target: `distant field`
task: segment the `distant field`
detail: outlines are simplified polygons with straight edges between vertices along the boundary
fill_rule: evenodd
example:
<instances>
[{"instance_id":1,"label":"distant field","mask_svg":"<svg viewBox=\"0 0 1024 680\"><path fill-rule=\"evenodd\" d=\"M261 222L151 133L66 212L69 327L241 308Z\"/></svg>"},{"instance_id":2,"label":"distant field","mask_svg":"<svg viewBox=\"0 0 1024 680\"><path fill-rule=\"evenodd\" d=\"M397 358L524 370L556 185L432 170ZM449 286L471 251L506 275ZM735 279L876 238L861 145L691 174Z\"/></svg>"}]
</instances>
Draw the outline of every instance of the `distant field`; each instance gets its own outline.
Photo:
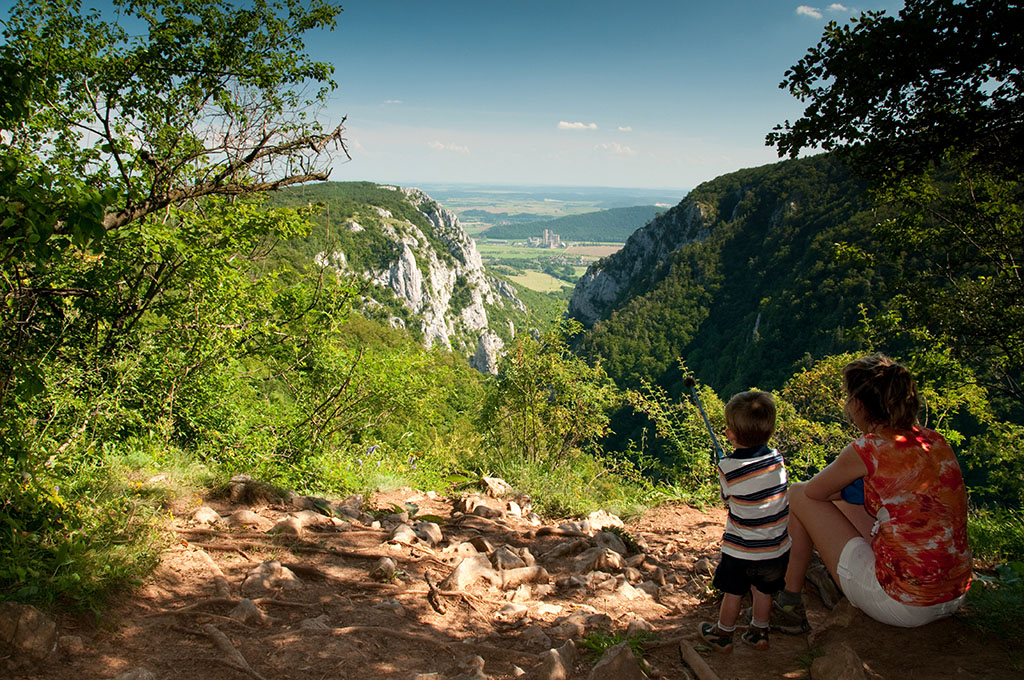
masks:
<instances>
[{"instance_id":1,"label":"distant field","mask_svg":"<svg viewBox=\"0 0 1024 680\"><path fill-rule=\"evenodd\" d=\"M527 271L522 274L508 277L513 281L519 285L523 286L532 290L545 293L557 291L563 288L571 285L547 274L534 271Z\"/></svg>"},{"instance_id":2,"label":"distant field","mask_svg":"<svg viewBox=\"0 0 1024 680\"><path fill-rule=\"evenodd\" d=\"M571 246L566 249L567 254L574 255L580 255L599 258L608 256L620 250L624 244L605 244L601 245Z\"/></svg>"},{"instance_id":3,"label":"distant field","mask_svg":"<svg viewBox=\"0 0 1024 680\"><path fill-rule=\"evenodd\" d=\"M551 249L514 246L508 243L496 242L480 239L476 243L477 249L483 259L493 258L512 259L533 259L548 258L560 256L578 257L582 256L586 261L608 256L622 248L622 244L593 244L574 246L563 249Z\"/></svg>"}]
</instances>

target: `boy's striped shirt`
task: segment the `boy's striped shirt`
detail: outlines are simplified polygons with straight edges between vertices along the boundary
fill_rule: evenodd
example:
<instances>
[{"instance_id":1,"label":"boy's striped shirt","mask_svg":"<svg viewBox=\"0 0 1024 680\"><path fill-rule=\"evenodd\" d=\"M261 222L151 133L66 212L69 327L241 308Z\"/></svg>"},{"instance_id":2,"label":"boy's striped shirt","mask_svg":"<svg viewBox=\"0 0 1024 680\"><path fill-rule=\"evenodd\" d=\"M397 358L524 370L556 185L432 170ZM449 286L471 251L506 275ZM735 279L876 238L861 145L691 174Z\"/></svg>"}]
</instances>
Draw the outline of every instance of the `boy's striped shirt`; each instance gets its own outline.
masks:
<instances>
[{"instance_id":1,"label":"boy's striped shirt","mask_svg":"<svg viewBox=\"0 0 1024 680\"><path fill-rule=\"evenodd\" d=\"M789 550L791 542L788 533L788 481L783 458L779 451L763 446L741 449L721 459L718 464L723 498L729 500L729 511L722 547L723 553L746 560L763 560L780 556Z\"/></svg>"}]
</instances>

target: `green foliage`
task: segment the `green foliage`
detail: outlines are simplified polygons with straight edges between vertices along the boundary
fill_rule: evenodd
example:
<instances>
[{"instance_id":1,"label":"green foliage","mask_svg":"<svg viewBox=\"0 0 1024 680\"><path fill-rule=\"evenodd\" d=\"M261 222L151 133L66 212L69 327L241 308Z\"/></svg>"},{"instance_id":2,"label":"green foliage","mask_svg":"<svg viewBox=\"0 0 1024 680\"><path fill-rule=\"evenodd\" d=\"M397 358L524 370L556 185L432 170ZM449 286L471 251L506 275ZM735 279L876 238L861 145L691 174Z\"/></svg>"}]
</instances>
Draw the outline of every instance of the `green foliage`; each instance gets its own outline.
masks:
<instances>
[{"instance_id":1,"label":"green foliage","mask_svg":"<svg viewBox=\"0 0 1024 680\"><path fill-rule=\"evenodd\" d=\"M628 643L631 651L641 665L646 667L644 660L644 644L657 639L655 634L643 631L627 638L620 633L598 630L584 636L579 643L585 648L587 655L593 663L597 662L608 649L624 642Z\"/></svg>"},{"instance_id":2,"label":"green foliage","mask_svg":"<svg viewBox=\"0 0 1024 680\"><path fill-rule=\"evenodd\" d=\"M1011 561L1024 559L1024 511L1018 509L994 508L974 508L968 518L968 529L969 543L976 558L990 562L1007 560Z\"/></svg>"},{"instance_id":3,"label":"green foliage","mask_svg":"<svg viewBox=\"0 0 1024 680\"><path fill-rule=\"evenodd\" d=\"M1024 633L1021 629L1020 622L1024 616L1024 561L1014 561L997 565L994 576L977 575L969 591L964 615L968 623L985 633L994 636L1012 644L1018 644L1024 640Z\"/></svg>"},{"instance_id":4,"label":"green foliage","mask_svg":"<svg viewBox=\"0 0 1024 680\"><path fill-rule=\"evenodd\" d=\"M651 238L684 240L663 262L653 262L634 276L635 263L626 260L627 248L608 259L601 269L626 284L609 313L592 328L580 343L586 356L599 357L619 386L636 389L642 378L669 389L682 380L676 366L676 357L685 356L692 370L723 393L743 391L753 384L776 390L809 355L815 358L857 349L859 342L848 333L860 319L860 303L883 309L893 293L887 285L892 273L887 265L852 260L836 247L837 241L855 245L870 256L880 249L869 229L876 219L864 194L864 185L832 158L820 156L727 174L695 188L683 203L654 224ZM680 215L701 214L686 237Z\"/></svg>"},{"instance_id":5,"label":"green foliage","mask_svg":"<svg viewBox=\"0 0 1024 680\"><path fill-rule=\"evenodd\" d=\"M547 460L555 464L569 460L579 452L593 451L598 439L606 433L608 425L607 411L617 398L614 388L599 365L593 367L569 352L565 339L580 330L579 324L564 322L536 339L527 334L520 334L500 363L498 375L490 385L483 406L482 419L490 446L499 458L522 460L534 464Z\"/></svg>"},{"instance_id":6,"label":"green foliage","mask_svg":"<svg viewBox=\"0 0 1024 680\"><path fill-rule=\"evenodd\" d=\"M664 389L647 383L642 383L640 390L627 392L627 399L633 408L647 416L654 425L656 434L665 444L669 457L667 461L656 464L657 476L668 484L676 485L701 498L712 498L718 490L717 462L709 434L696 406L685 397L672 401ZM724 439L724 404L708 386L702 384L698 390L704 408L721 443Z\"/></svg>"},{"instance_id":7,"label":"green foliage","mask_svg":"<svg viewBox=\"0 0 1024 680\"><path fill-rule=\"evenodd\" d=\"M997 386L1015 402L1011 407L1019 419L1024 396L1024 340L1022 333L1024 239L1021 229L1024 125L1019 112L1024 95L1018 25L1024 18L1020 5L980 0L955 3L942 0L911 0L893 18L881 12L866 12L847 26L829 23L819 43L788 71L781 86L808 105L801 119L778 126L766 141L793 158L804 148L835 149L858 173L870 179L880 202L890 206L893 214L879 225L876 233L890 246L894 260L911 255L900 275L908 322L926 329L968 364L985 384Z\"/></svg>"}]
</instances>

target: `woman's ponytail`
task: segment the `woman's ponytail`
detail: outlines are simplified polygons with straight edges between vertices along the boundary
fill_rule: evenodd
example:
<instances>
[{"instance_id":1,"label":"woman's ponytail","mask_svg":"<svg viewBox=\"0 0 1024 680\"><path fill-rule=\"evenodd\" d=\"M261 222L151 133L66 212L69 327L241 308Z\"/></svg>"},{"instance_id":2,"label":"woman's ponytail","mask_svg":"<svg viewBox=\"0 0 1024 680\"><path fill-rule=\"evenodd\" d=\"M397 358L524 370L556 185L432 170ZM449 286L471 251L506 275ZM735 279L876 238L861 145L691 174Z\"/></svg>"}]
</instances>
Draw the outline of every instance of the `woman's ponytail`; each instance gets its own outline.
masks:
<instances>
[{"instance_id":1,"label":"woman's ponytail","mask_svg":"<svg viewBox=\"0 0 1024 680\"><path fill-rule=\"evenodd\" d=\"M912 375L907 369L883 354L876 354L853 361L844 368L843 373L847 395L858 399L863 406L870 421L904 431L916 425L921 404Z\"/></svg>"}]
</instances>

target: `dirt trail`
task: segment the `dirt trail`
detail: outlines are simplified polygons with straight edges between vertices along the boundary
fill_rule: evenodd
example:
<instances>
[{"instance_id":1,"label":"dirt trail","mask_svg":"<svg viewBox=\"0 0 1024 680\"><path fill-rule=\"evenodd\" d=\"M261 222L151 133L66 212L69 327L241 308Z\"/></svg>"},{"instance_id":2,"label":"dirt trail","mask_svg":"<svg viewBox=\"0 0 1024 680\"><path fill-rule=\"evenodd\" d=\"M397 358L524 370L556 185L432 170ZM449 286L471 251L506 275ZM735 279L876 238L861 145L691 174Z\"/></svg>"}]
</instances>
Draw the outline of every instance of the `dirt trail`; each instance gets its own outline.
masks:
<instances>
[{"instance_id":1,"label":"dirt trail","mask_svg":"<svg viewBox=\"0 0 1024 680\"><path fill-rule=\"evenodd\" d=\"M180 509L168 523L174 537L153 577L99 618L65 616L58 621L63 645L54 658L35 667L0 657L0 676L44 680L86 680L146 669L157 679L200 678L213 680L310 678L409 679L435 672L438 680L460 678L512 679L527 671L534 678L546 651L599 630L624 634L630 624L651 629L655 637L645 653L655 678L694 678L679 656L680 638L695 646L720 679L808 678L811 661L844 640L861 659L868 679L1018 678L1005 649L954 619L909 632L877 624L842 603L833 613L822 607L811 585L805 598L814 632L808 636L772 635L770 651L760 652L738 643L730 655L701 649L694 630L700 620L715 620L718 605L708 585L724 524L725 510L669 506L658 507L624 528L642 550L628 550L624 563L594 548L593 526L539 524L507 512L474 511L491 518L455 511L455 500L405 489L375 496L363 507L382 510L373 518L334 520L296 506L316 507L307 500L232 502L225 498L205 501L223 518L248 519L249 526L197 523L194 506ZM484 571L464 587L445 580L472 551L467 542L506 559L524 558L543 570L499 573ZM417 520L437 515L443 539L435 545ZM581 653L569 673L570 680L587 678L593 662ZM394 505L415 504L415 517L385 517ZM404 518L427 539L394 532L393 525ZM382 556L394 560L394 572L371 577ZM475 656L484 659L482 675L472 667ZM288 569L270 573L276 563ZM231 514L250 509L254 516Z\"/></svg>"}]
</instances>

